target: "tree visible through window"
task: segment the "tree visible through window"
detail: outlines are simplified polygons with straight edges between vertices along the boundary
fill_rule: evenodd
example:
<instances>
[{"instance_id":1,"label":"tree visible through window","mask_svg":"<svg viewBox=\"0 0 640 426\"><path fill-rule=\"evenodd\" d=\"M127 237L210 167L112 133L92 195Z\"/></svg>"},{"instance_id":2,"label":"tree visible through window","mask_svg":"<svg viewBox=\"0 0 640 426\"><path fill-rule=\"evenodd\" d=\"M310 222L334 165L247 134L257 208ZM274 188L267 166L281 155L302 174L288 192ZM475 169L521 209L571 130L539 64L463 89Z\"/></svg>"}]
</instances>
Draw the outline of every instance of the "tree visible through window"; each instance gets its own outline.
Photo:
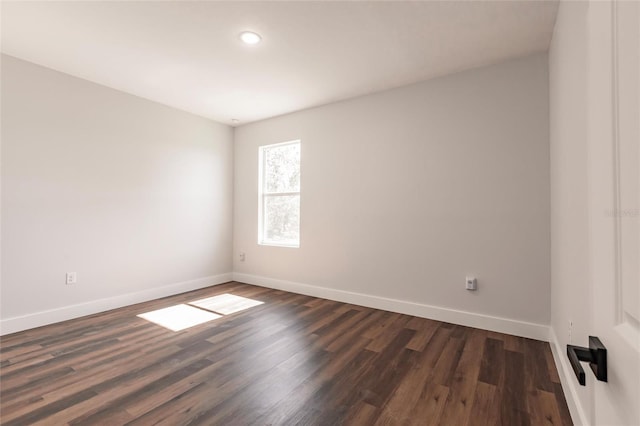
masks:
<instances>
[{"instance_id":1,"label":"tree visible through window","mask_svg":"<svg viewBox=\"0 0 640 426\"><path fill-rule=\"evenodd\" d=\"M295 247L300 247L300 158L301 146L300 141L293 141L284 143L264 146L260 147L260 173L259 244Z\"/></svg>"}]
</instances>

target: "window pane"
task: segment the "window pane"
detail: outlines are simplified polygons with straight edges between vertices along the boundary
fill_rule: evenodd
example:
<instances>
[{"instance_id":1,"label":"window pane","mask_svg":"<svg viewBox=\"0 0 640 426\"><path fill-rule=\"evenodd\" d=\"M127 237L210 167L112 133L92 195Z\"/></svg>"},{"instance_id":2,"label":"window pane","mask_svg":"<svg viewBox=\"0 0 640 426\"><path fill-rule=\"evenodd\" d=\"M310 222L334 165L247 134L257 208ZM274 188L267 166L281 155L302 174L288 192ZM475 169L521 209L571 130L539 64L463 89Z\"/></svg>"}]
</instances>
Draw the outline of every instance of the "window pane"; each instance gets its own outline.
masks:
<instances>
[{"instance_id":1,"label":"window pane","mask_svg":"<svg viewBox=\"0 0 640 426\"><path fill-rule=\"evenodd\" d=\"M300 206L300 195L294 195L292 196L265 196L264 217L264 232L265 242L270 242L278 244L293 245L299 245L299 228Z\"/></svg>"},{"instance_id":2,"label":"window pane","mask_svg":"<svg viewBox=\"0 0 640 426\"><path fill-rule=\"evenodd\" d=\"M264 190L269 193L276 192L298 192L300 189L300 143L294 143L265 149L264 154L265 167L264 172L265 185Z\"/></svg>"}]
</instances>

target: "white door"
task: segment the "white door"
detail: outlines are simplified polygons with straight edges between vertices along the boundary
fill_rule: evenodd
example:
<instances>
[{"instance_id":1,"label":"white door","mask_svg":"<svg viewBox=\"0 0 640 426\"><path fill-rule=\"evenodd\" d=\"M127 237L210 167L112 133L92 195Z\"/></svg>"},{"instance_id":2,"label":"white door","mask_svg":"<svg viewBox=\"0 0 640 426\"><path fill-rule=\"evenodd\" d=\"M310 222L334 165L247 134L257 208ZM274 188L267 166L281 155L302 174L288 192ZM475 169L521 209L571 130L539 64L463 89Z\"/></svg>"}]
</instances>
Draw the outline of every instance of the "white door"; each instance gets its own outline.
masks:
<instances>
[{"instance_id":1,"label":"white door","mask_svg":"<svg viewBox=\"0 0 640 426\"><path fill-rule=\"evenodd\" d=\"M607 348L608 364L608 383L595 381L591 370L586 371L593 378L587 385L593 385L592 417L595 425L640 425L640 175L640 1L591 2L589 7L588 74L588 106L589 206L590 228L589 239L591 284L586 286L592 290L593 335L598 336Z\"/></svg>"}]
</instances>

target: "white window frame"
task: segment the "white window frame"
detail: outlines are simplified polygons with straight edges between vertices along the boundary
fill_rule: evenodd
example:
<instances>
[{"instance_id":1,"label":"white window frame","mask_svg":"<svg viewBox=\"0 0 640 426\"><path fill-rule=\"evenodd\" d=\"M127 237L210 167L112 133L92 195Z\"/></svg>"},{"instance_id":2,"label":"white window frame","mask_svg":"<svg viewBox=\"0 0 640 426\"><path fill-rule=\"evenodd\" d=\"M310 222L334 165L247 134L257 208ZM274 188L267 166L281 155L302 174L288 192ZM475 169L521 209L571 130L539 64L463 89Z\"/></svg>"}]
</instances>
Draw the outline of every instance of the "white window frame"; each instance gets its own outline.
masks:
<instances>
[{"instance_id":1,"label":"white window frame","mask_svg":"<svg viewBox=\"0 0 640 426\"><path fill-rule=\"evenodd\" d=\"M298 244L289 244L267 240L264 235L265 227L264 221L265 217L264 211L267 198L271 197L292 196L301 196L301 181L298 191L290 192L265 192L265 185L266 181L265 176L265 163L264 152L269 149L288 145L299 144L301 154L301 140L292 140L292 141L260 146L259 149L259 177L258 192L259 196L258 223L258 245L282 247L300 248L301 233L299 228L298 237Z\"/></svg>"}]
</instances>

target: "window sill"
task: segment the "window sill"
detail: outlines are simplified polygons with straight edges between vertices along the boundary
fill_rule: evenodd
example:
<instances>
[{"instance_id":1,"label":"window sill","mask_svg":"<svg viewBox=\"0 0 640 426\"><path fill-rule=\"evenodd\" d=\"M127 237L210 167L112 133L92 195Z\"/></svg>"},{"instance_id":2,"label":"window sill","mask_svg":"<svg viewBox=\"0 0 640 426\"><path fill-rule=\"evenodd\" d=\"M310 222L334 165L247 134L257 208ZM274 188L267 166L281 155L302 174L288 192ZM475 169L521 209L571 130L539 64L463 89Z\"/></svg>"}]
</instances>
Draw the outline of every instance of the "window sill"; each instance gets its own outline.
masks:
<instances>
[{"instance_id":1,"label":"window sill","mask_svg":"<svg viewBox=\"0 0 640 426\"><path fill-rule=\"evenodd\" d=\"M264 246L280 247L287 248L298 248L301 246L298 244L288 244L273 242L258 242L259 245Z\"/></svg>"}]
</instances>

